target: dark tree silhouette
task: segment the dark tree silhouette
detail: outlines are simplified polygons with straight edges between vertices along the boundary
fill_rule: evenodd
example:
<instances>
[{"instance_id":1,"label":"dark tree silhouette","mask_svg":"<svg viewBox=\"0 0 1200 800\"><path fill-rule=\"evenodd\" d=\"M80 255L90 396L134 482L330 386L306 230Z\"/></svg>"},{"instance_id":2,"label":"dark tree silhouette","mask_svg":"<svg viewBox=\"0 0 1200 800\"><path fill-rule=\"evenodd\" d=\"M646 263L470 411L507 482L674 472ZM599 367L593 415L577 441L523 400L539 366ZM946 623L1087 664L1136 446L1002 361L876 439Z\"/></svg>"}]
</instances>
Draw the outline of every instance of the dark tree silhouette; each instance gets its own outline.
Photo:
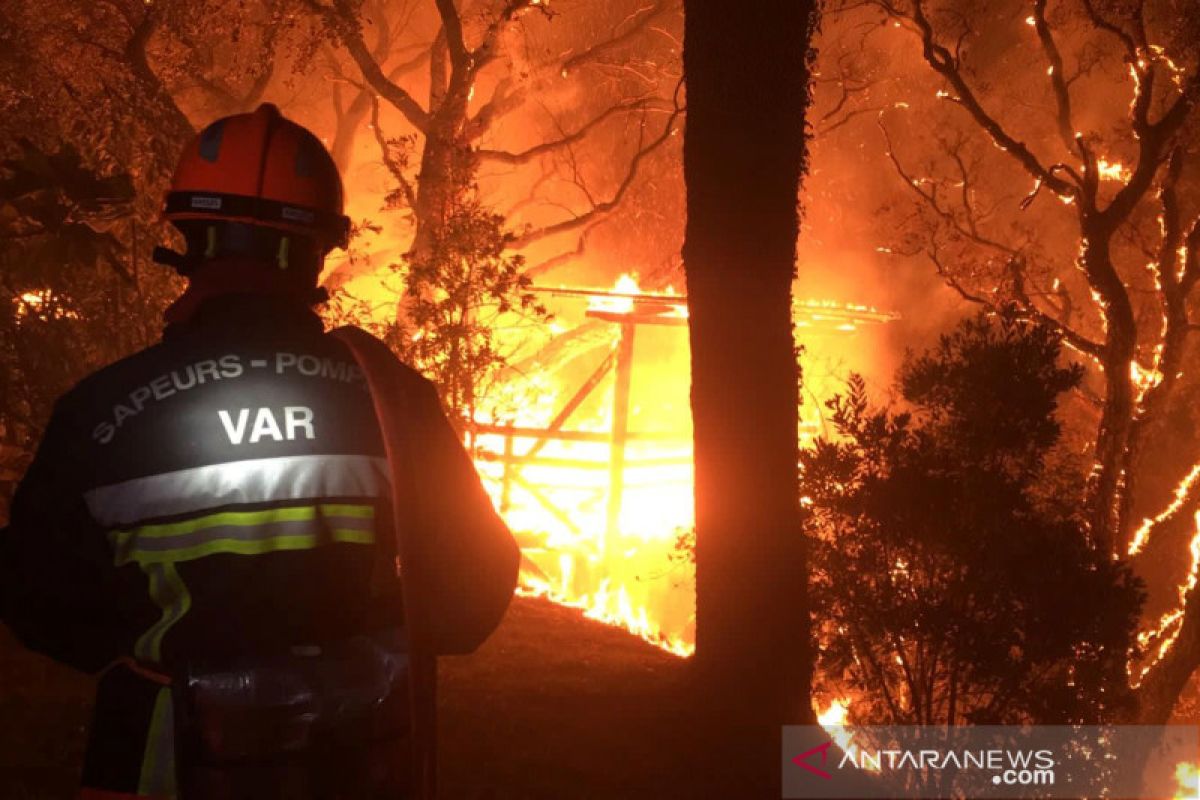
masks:
<instances>
[{"instance_id":1,"label":"dark tree silhouette","mask_svg":"<svg viewBox=\"0 0 1200 800\"><path fill-rule=\"evenodd\" d=\"M1060 365L1061 341L1049 327L980 315L962 323L928 352L907 357L896 383L906 409L871 409L862 378L852 377L846 394L829 402L838 436L802 453L802 488L812 513L806 520L815 542L813 565L823 691L849 698L852 723L905 725L1097 723L1127 717L1133 700L1125 674L1125 653L1133 647L1142 592L1127 566L1092 548L1078 503L1087 475L1076 464L1053 457L1062 433L1056 417L1058 398L1081 381L1083 368Z\"/></svg>"},{"instance_id":2,"label":"dark tree silhouette","mask_svg":"<svg viewBox=\"0 0 1200 800\"><path fill-rule=\"evenodd\" d=\"M136 201L131 177L124 172L104 173L87 166L75 149L67 144L47 153L28 140L19 139L16 157L0 159L0 448L0 518L6 518L10 485L25 469L56 398L87 373L157 339L159 311L176 285L163 270L148 269L136 253L138 220L130 211Z\"/></svg>"},{"instance_id":3,"label":"dark tree silhouette","mask_svg":"<svg viewBox=\"0 0 1200 800\"><path fill-rule=\"evenodd\" d=\"M806 595L806 565L800 533L797 476L798 373L791 321L791 294L798 229L797 195L805 158L804 116L808 101L808 54L814 4L803 2L750 4L732 11L719 3L685 3L685 71L688 95L688 118L684 149L688 218L683 252L690 305L696 478L697 670L728 716L778 737L778 724L811 718L809 687L811 673Z\"/></svg>"}]
</instances>

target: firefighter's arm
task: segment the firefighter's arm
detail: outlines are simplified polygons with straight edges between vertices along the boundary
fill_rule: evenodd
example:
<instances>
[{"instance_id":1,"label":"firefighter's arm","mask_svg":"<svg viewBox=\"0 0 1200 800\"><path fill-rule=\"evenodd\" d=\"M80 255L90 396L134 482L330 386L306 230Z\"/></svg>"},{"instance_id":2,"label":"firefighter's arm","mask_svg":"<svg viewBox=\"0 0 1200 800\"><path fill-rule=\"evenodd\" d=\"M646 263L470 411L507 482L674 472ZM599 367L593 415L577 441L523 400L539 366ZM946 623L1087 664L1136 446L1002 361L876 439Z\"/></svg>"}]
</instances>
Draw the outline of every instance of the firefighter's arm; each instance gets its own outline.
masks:
<instances>
[{"instance_id":1,"label":"firefighter's arm","mask_svg":"<svg viewBox=\"0 0 1200 800\"><path fill-rule=\"evenodd\" d=\"M80 490L77 467L77 447L73 446L72 429L57 408L36 454L13 498L9 527L0 530L0 618L25 646L80 670L96 672L118 655L111 631L107 586L113 567L107 555L102 534L90 517Z\"/></svg>"},{"instance_id":2,"label":"firefighter's arm","mask_svg":"<svg viewBox=\"0 0 1200 800\"><path fill-rule=\"evenodd\" d=\"M429 582L428 607L433 616L430 633L431 647L439 654L467 654L482 644L499 623L511 599L517 580L520 555L515 539L495 509L463 445L445 415L433 384L422 379L410 405L420 421L419 445L415 450L418 465L414 476L425 535L418 537Z\"/></svg>"}]
</instances>

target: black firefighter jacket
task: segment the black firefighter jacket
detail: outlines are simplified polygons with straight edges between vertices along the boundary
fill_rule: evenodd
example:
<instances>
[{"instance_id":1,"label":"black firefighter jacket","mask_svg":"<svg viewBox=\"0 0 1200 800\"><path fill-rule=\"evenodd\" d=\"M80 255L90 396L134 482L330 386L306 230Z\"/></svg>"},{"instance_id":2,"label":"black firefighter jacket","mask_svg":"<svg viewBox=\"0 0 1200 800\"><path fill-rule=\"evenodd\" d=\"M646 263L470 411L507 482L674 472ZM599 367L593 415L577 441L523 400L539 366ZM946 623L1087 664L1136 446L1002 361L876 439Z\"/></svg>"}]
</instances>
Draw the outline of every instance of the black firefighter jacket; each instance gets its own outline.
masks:
<instances>
[{"instance_id":1,"label":"black firefighter jacket","mask_svg":"<svg viewBox=\"0 0 1200 800\"><path fill-rule=\"evenodd\" d=\"M191 662L279 651L299 644L327 642L397 624L402 611L394 558L394 520L422 550L421 604L428 616L426 646L434 653L469 653L490 634L505 610L516 580L518 550L483 489L430 384L372 340L376 378L382 369L380 408L393 409L392 435L406 438L405 474L392 477L367 381L344 341L327 333L311 310L263 297L237 296L208 300L187 324L168 327L163 342L88 377L58 402L40 447L13 500L10 528L0 532L0 616L26 646L84 671L96 672L127 658L170 674ZM167 692L120 668L106 671L100 682L84 784L113 791L163 793L170 760ZM403 503L393 515L393 494Z\"/></svg>"}]
</instances>

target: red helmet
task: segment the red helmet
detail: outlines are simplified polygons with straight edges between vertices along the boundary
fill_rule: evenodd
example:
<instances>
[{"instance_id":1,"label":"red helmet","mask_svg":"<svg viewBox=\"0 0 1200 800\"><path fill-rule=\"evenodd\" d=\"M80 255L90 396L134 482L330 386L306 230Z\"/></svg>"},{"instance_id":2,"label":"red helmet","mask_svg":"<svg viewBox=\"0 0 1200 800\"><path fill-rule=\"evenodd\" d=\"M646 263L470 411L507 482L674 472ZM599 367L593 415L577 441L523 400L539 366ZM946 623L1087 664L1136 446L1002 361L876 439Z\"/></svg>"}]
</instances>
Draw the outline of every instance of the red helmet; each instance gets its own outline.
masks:
<instances>
[{"instance_id":1,"label":"red helmet","mask_svg":"<svg viewBox=\"0 0 1200 800\"><path fill-rule=\"evenodd\" d=\"M347 245L350 223L343 210L343 188L336 164L318 138L307 129L283 117L275 105L263 103L253 112L226 117L210 124L184 150L165 201L164 218L189 228L186 221L231 222L295 234L313 241L321 252Z\"/></svg>"}]
</instances>

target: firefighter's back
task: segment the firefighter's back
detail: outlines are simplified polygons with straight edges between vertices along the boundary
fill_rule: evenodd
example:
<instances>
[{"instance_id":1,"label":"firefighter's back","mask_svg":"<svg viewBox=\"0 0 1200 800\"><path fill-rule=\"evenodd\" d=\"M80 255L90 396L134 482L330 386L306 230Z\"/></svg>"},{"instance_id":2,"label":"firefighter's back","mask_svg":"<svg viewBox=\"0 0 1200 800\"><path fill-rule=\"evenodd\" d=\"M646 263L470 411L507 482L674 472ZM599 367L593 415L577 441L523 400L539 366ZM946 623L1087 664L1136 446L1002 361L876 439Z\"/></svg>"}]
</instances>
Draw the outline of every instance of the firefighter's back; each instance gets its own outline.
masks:
<instances>
[{"instance_id":1,"label":"firefighter's back","mask_svg":"<svg viewBox=\"0 0 1200 800\"><path fill-rule=\"evenodd\" d=\"M370 625L372 573L378 562L376 541L389 519L387 465L367 386L355 360L337 340L325 335L312 312L271 304L267 298L238 296L213 300L163 343L116 364L85 381L63 404L87 435L78 455L88 471L82 486L88 509L110 543L115 563L126 575L125 607L139 611L125 615L137 659L167 668L201 657L208 660L226 653L240 655L342 637Z\"/></svg>"},{"instance_id":2,"label":"firefighter's back","mask_svg":"<svg viewBox=\"0 0 1200 800\"><path fill-rule=\"evenodd\" d=\"M366 380L345 344L323 332L319 318L306 307L264 296L234 295L207 300L185 323L170 327L162 343L95 373L62 399L56 411L62 453L47 452L43 460L72 463L70 483L83 499L77 532L110 557L114 575L104 597L105 646L133 656L101 676L84 778L88 786L129 787L170 796L178 778L211 783L199 796L235 796L249 785L254 796L302 797L322 784L348 788L347 763L405 765L401 730L388 729L377 743L362 740L333 755L322 738L347 736L337 726L360 725L367 736L407 719L399 583L395 576L389 468ZM322 719L323 708L352 706L364 702L357 720ZM384 759L371 756L375 747L389 748Z\"/></svg>"}]
</instances>

